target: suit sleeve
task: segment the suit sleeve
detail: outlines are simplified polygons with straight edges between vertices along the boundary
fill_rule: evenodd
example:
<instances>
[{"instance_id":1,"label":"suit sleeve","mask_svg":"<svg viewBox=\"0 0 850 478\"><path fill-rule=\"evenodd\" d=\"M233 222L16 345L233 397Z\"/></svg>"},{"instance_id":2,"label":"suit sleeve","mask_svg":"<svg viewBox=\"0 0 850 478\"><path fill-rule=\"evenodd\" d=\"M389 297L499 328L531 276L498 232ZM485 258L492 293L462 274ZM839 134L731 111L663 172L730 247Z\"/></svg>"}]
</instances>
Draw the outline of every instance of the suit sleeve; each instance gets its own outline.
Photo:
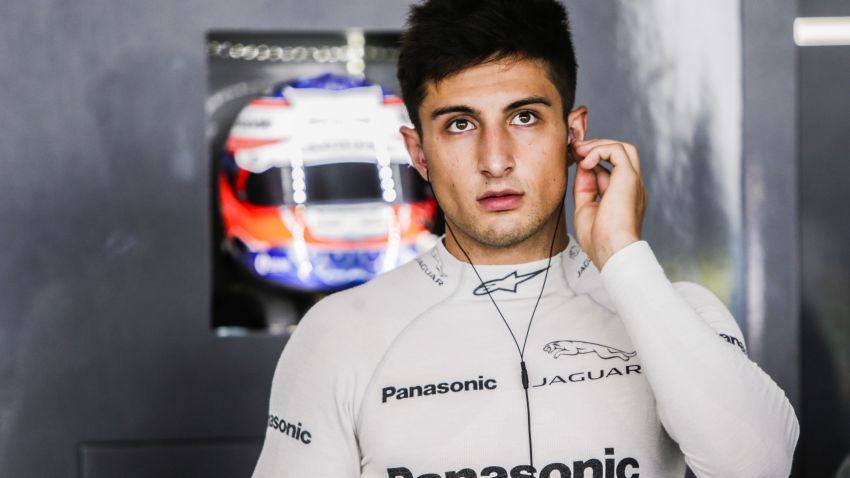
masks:
<instances>
[{"instance_id":1,"label":"suit sleeve","mask_svg":"<svg viewBox=\"0 0 850 478\"><path fill-rule=\"evenodd\" d=\"M360 477L360 462L354 427L352 375L349 370L352 357L346 353L348 346L341 332L340 322L324 311L320 302L303 319L282 352L273 379L264 445L253 475L254 478L301 478L309 476L351 478Z\"/></svg>"},{"instance_id":2,"label":"suit sleeve","mask_svg":"<svg viewBox=\"0 0 850 478\"><path fill-rule=\"evenodd\" d=\"M703 287L690 283L671 284L647 243L640 241L623 248L611 257L601 272L603 282L640 357L645 375L655 396L658 414L667 432L679 445L688 464L698 477L776 477L789 476L793 453L799 434L799 426L793 409L784 393L770 377L747 357L743 337L732 315L719 299Z\"/></svg>"}]
</instances>

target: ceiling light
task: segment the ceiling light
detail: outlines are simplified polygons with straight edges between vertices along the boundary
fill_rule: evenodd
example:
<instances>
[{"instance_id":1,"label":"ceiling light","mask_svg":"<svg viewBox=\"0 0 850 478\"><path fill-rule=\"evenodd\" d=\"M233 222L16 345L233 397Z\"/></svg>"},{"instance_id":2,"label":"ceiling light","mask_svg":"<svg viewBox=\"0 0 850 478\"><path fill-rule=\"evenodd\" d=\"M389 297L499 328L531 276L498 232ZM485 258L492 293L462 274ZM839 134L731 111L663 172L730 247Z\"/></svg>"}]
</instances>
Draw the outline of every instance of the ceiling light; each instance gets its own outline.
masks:
<instances>
[{"instance_id":1,"label":"ceiling light","mask_svg":"<svg viewBox=\"0 0 850 478\"><path fill-rule=\"evenodd\" d=\"M840 45L850 45L850 17L802 17L794 19L793 29L794 41L799 46L817 46Z\"/></svg>"}]
</instances>

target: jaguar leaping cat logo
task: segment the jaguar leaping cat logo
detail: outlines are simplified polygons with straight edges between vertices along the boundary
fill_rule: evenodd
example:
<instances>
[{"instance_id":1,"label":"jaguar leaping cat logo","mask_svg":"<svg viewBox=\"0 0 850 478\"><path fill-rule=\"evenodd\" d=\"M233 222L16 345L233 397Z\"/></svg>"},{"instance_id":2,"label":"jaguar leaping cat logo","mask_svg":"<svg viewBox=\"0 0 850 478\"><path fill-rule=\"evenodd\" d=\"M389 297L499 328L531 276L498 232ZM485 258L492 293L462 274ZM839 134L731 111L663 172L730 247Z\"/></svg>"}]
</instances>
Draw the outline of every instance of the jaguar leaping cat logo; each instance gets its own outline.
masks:
<instances>
[{"instance_id":1,"label":"jaguar leaping cat logo","mask_svg":"<svg viewBox=\"0 0 850 478\"><path fill-rule=\"evenodd\" d=\"M474 295L480 296L495 292L499 290L509 292L516 293L518 285L533 278L546 270L545 266L543 269L520 275L516 270L502 278L485 281L474 290Z\"/></svg>"},{"instance_id":2,"label":"jaguar leaping cat logo","mask_svg":"<svg viewBox=\"0 0 850 478\"><path fill-rule=\"evenodd\" d=\"M591 353L596 353L600 358L605 359L619 358L626 361L635 356L637 352L628 352L612 347L600 344L589 342L574 340L562 340L550 342L543 347L544 351L552 355L556 359L562 355L575 355Z\"/></svg>"}]
</instances>

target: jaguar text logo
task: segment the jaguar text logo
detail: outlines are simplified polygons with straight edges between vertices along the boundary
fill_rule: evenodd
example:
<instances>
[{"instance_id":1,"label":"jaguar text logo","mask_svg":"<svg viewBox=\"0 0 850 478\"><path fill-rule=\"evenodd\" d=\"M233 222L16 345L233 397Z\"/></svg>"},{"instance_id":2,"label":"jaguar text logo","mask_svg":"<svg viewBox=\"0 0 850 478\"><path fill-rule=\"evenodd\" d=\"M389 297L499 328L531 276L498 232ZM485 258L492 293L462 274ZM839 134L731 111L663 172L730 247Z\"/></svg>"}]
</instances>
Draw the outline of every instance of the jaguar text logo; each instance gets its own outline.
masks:
<instances>
[{"instance_id":1,"label":"jaguar text logo","mask_svg":"<svg viewBox=\"0 0 850 478\"><path fill-rule=\"evenodd\" d=\"M433 267L420 258L416 258L416 262L419 266L423 273L439 286L441 286L445 283L444 280L447 276L443 270L442 263L436 248L433 248L430 254L434 261Z\"/></svg>"}]
</instances>

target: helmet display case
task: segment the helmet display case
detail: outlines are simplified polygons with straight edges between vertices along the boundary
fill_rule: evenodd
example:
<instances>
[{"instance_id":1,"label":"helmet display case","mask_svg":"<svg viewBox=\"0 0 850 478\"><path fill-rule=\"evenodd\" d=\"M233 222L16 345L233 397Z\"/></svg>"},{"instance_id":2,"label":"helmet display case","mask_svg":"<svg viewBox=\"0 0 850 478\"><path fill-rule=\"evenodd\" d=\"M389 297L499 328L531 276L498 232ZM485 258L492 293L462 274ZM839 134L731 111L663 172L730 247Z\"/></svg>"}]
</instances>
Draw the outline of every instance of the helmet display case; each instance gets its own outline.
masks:
<instances>
[{"instance_id":1,"label":"helmet display case","mask_svg":"<svg viewBox=\"0 0 850 478\"><path fill-rule=\"evenodd\" d=\"M335 33L276 33L212 32L208 35L207 141L210 161L213 290L212 303L212 327L220 337L262 334L288 335L309 307L323 296L365 282L408 261L433 245L442 229L440 213L428 187L411 165L399 128L410 123L399 92L395 71L398 34L347 31Z\"/></svg>"}]
</instances>

